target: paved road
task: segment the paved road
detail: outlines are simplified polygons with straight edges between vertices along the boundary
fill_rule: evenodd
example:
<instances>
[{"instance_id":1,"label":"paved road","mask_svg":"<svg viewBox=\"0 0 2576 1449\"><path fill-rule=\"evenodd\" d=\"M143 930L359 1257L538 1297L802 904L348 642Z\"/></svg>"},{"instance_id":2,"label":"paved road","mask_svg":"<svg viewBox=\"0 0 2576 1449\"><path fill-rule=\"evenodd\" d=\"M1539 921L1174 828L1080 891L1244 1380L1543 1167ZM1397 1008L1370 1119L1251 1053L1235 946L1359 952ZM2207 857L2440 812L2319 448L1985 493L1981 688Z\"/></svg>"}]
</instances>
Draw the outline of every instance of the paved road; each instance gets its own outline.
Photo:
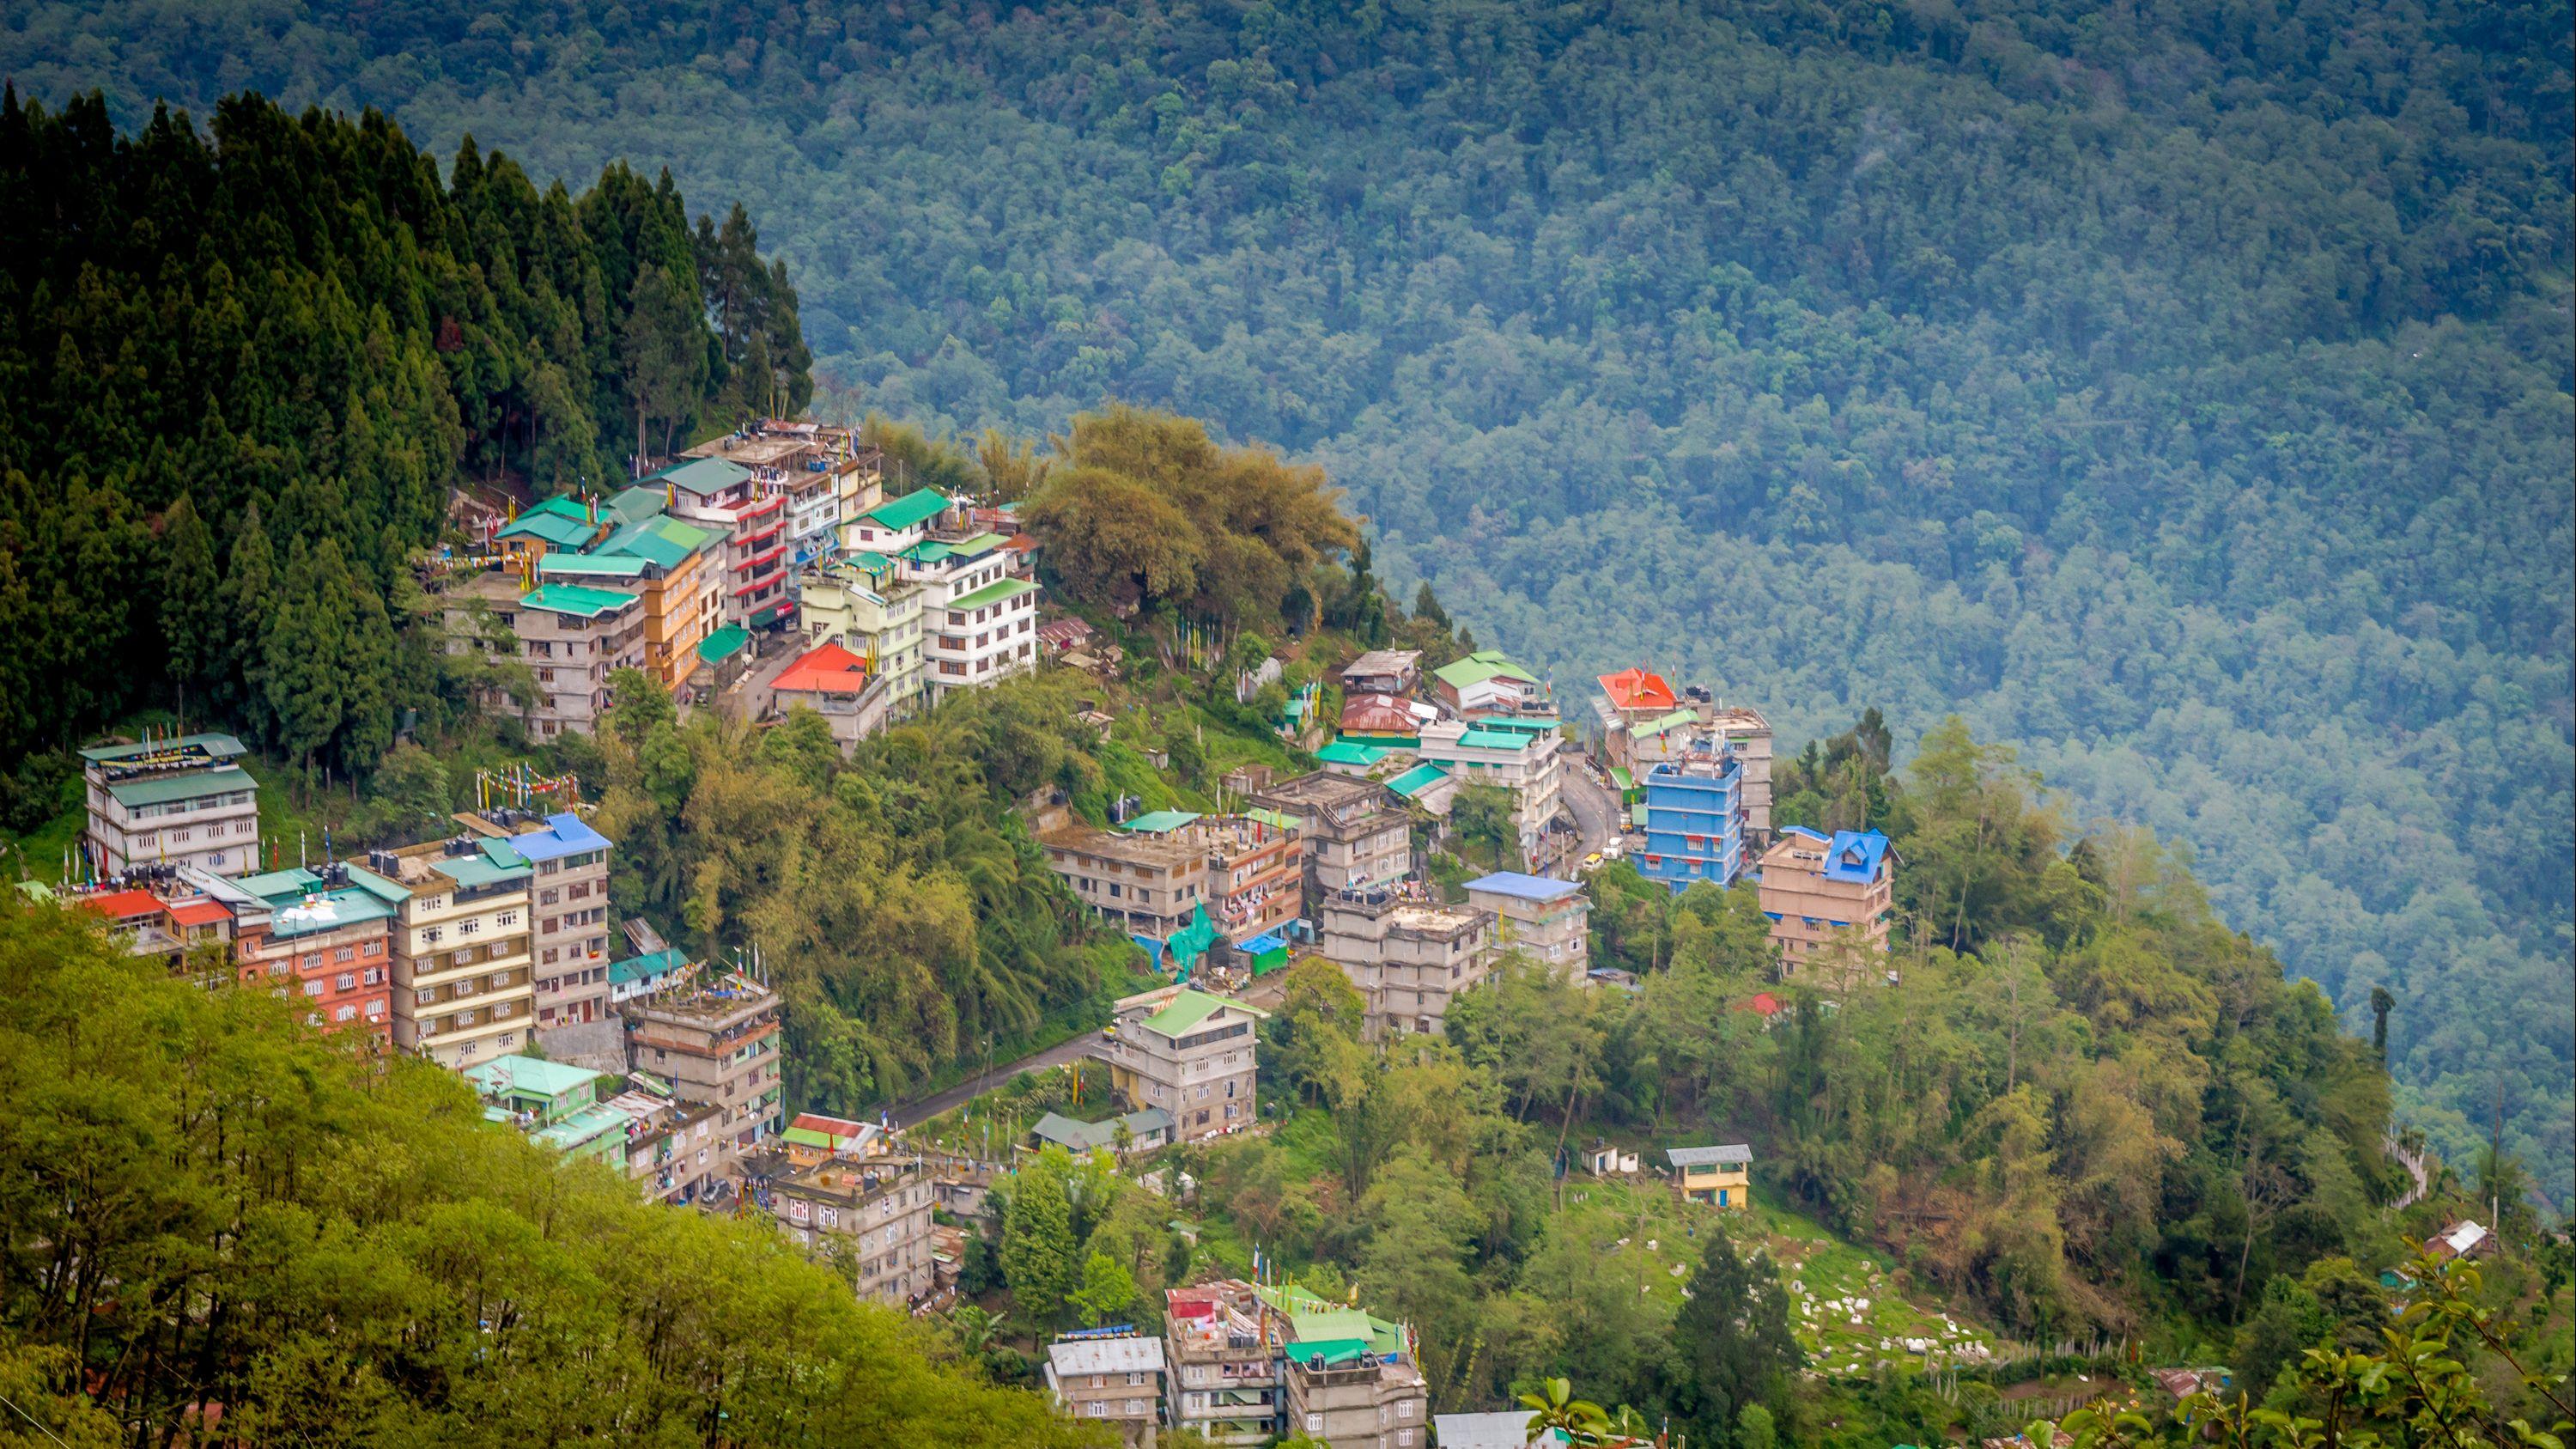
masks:
<instances>
[{"instance_id":1,"label":"paved road","mask_svg":"<svg viewBox=\"0 0 2576 1449\"><path fill-rule=\"evenodd\" d=\"M1088 1055L1100 1036L1096 1029L1080 1034L1062 1044L1004 1064L943 1091L885 1111L894 1128L907 1129L950 1110L975 1097L998 1088L1020 1074L1061 1066Z\"/></svg>"},{"instance_id":2,"label":"paved road","mask_svg":"<svg viewBox=\"0 0 2576 1449\"><path fill-rule=\"evenodd\" d=\"M1576 823L1581 842L1576 859L1602 848L1622 835L1617 797L1593 777L1588 766L1568 760L1562 772L1561 799Z\"/></svg>"}]
</instances>

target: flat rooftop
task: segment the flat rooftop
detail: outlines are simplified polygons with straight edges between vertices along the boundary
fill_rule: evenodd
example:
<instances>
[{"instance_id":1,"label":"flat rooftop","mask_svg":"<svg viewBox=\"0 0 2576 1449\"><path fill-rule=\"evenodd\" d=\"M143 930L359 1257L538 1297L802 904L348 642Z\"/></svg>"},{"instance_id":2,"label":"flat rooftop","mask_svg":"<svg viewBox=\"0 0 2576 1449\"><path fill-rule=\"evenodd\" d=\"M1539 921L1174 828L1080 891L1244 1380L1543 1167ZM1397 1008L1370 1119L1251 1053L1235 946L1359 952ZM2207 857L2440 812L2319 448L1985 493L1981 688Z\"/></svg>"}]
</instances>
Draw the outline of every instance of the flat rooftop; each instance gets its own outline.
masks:
<instances>
[{"instance_id":1,"label":"flat rooftop","mask_svg":"<svg viewBox=\"0 0 2576 1449\"><path fill-rule=\"evenodd\" d=\"M1171 868L1196 860L1204 860L1205 847L1169 834L1145 834L1096 829L1088 826L1068 826L1046 832L1038 837L1043 846L1126 863Z\"/></svg>"},{"instance_id":2,"label":"flat rooftop","mask_svg":"<svg viewBox=\"0 0 2576 1449\"><path fill-rule=\"evenodd\" d=\"M1260 797L1288 802L1300 806L1332 807L1383 797L1383 787L1375 782L1325 771L1320 771L1271 784L1257 793Z\"/></svg>"}]
</instances>

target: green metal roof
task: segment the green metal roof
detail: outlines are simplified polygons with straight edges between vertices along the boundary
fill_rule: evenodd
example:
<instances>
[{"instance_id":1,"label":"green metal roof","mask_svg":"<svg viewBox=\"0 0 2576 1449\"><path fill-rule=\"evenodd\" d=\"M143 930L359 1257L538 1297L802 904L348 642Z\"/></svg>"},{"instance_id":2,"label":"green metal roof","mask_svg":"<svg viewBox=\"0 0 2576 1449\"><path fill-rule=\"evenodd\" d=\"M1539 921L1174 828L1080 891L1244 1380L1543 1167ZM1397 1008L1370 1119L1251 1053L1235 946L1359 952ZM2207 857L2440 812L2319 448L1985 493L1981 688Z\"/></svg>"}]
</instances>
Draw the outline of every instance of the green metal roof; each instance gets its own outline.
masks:
<instances>
[{"instance_id":1,"label":"green metal roof","mask_svg":"<svg viewBox=\"0 0 2576 1449\"><path fill-rule=\"evenodd\" d=\"M719 663L742 650L749 641L749 629L739 625L728 625L713 631L697 647L698 657L709 664Z\"/></svg>"},{"instance_id":2,"label":"green metal roof","mask_svg":"<svg viewBox=\"0 0 2576 1449\"><path fill-rule=\"evenodd\" d=\"M668 506L668 496L662 488L638 484L622 489L606 501L602 508L619 524L628 524L662 514Z\"/></svg>"},{"instance_id":3,"label":"green metal roof","mask_svg":"<svg viewBox=\"0 0 2576 1449\"><path fill-rule=\"evenodd\" d=\"M632 555L667 568L673 568L717 537L715 533L666 516L655 516L636 521L622 528L602 544L600 552Z\"/></svg>"},{"instance_id":4,"label":"green metal roof","mask_svg":"<svg viewBox=\"0 0 2576 1449\"><path fill-rule=\"evenodd\" d=\"M1434 670L1435 677L1457 689L1503 676L1529 684L1539 682L1536 676L1510 660L1499 651L1488 650L1475 653Z\"/></svg>"},{"instance_id":5,"label":"green metal roof","mask_svg":"<svg viewBox=\"0 0 2576 1449\"><path fill-rule=\"evenodd\" d=\"M1632 774L1625 766L1613 766L1609 772L1610 780L1623 792L1632 791L1637 788Z\"/></svg>"},{"instance_id":6,"label":"green metal roof","mask_svg":"<svg viewBox=\"0 0 2576 1449\"><path fill-rule=\"evenodd\" d=\"M108 793L121 804L130 808L165 803L231 791L256 788L256 780L237 766L223 765L217 767L111 784L105 787Z\"/></svg>"},{"instance_id":7,"label":"green metal roof","mask_svg":"<svg viewBox=\"0 0 2576 1449\"><path fill-rule=\"evenodd\" d=\"M1427 789L1450 778L1447 772L1435 764L1423 763L1388 782L1390 788L1410 799L1417 796Z\"/></svg>"},{"instance_id":8,"label":"green metal roof","mask_svg":"<svg viewBox=\"0 0 2576 1449\"><path fill-rule=\"evenodd\" d=\"M789 1127L780 1134L784 1140L795 1144L832 1151L837 1145L836 1139L826 1134L806 1128Z\"/></svg>"},{"instance_id":9,"label":"green metal roof","mask_svg":"<svg viewBox=\"0 0 2576 1449\"><path fill-rule=\"evenodd\" d=\"M506 864L479 852L473 855L437 857L432 862L433 868L464 888L475 888L525 878L533 874L533 868L509 851L509 858L518 862L515 866ZM483 842L487 847L501 845L496 841Z\"/></svg>"},{"instance_id":10,"label":"green metal roof","mask_svg":"<svg viewBox=\"0 0 2576 1449\"><path fill-rule=\"evenodd\" d=\"M1037 590L1039 586L1032 581L1019 579L1004 579L951 601L945 606L951 609L974 608L1006 601Z\"/></svg>"},{"instance_id":11,"label":"green metal roof","mask_svg":"<svg viewBox=\"0 0 2576 1449\"><path fill-rule=\"evenodd\" d=\"M1632 727L1631 733L1634 738L1652 738L1674 729L1689 725L1695 721L1696 715L1689 709L1683 708L1649 722Z\"/></svg>"},{"instance_id":12,"label":"green metal roof","mask_svg":"<svg viewBox=\"0 0 2576 1449\"><path fill-rule=\"evenodd\" d=\"M546 500L525 511L498 531L499 538L533 537L555 548L577 548L586 543L599 531L601 525L592 521L586 506L568 497L558 497Z\"/></svg>"},{"instance_id":13,"label":"green metal roof","mask_svg":"<svg viewBox=\"0 0 2576 1449\"><path fill-rule=\"evenodd\" d=\"M629 984L641 978L662 974L686 962L684 953L675 947L657 952L627 958L610 963L610 979L613 984Z\"/></svg>"},{"instance_id":14,"label":"green metal roof","mask_svg":"<svg viewBox=\"0 0 2576 1449\"><path fill-rule=\"evenodd\" d=\"M539 574L550 576L632 578L641 576L650 565L645 559L627 554L607 552L585 554L552 551L539 560Z\"/></svg>"},{"instance_id":15,"label":"green metal roof","mask_svg":"<svg viewBox=\"0 0 2576 1449\"><path fill-rule=\"evenodd\" d=\"M529 1133L529 1141L559 1152L570 1153L596 1142L612 1131L621 1132L633 1118L625 1109L606 1103L594 1103L557 1122Z\"/></svg>"},{"instance_id":16,"label":"green metal roof","mask_svg":"<svg viewBox=\"0 0 2576 1449\"><path fill-rule=\"evenodd\" d=\"M1125 822L1120 828L1131 832L1151 834L1161 834L1181 828L1201 818L1197 812L1165 809L1143 814Z\"/></svg>"},{"instance_id":17,"label":"green metal roof","mask_svg":"<svg viewBox=\"0 0 2576 1449\"><path fill-rule=\"evenodd\" d=\"M646 481L666 483L680 491L703 497L716 494L749 478L750 470L739 464L720 458L698 458L674 464L648 475Z\"/></svg>"},{"instance_id":18,"label":"green metal roof","mask_svg":"<svg viewBox=\"0 0 2576 1449\"><path fill-rule=\"evenodd\" d=\"M1488 750L1517 753L1527 748L1536 737L1518 732L1485 728L1480 725L1469 729L1454 742L1457 748Z\"/></svg>"},{"instance_id":19,"label":"green metal roof","mask_svg":"<svg viewBox=\"0 0 2576 1449\"><path fill-rule=\"evenodd\" d=\"M85 761L104 763L120 761L180 747L196 746L217 759L228 759L249 753L237 737L227 733L208 732L191 734L174 739L160 739L130 744L99 746L81 750L77 753Z\"/></svg>"},{"instance_id":20,"label":"green metal roof","mask_svg":"<svg viewBox=\"0 0 2576 1449\"><path fill-rule=\"evenodd\" d=\"M1005 535L987 532L948 545L951 555L962 557L975 557L992 551L1008 541Z\"/></svg>"},{"instance_id":21,"label":"green metal roof","mask_svg":"<svg viewBox=\"0 0 2576 1449\"><path fill-rule=\"evenodd\" d=\"M1141 1023L1142 1028L1163 1035L1177 1037L1193 1029L1219 1010L1231 1007L1258 1016L1267 1014L1243 1004L1192 989L1184 989L1158 1012Z\"/></svg>"},{"instance_id":22,"label":"green metal roof","mask_svg":"<svg viewBox=\"0 0 2576 1449\"><path fill-rule=\"evenodd\" d=\"M622 592L568 584L545 584L520 599L521 607L545 610L585 618L595 618L635 604L636 596Z\"/></svg>"},{"instance_id":23,"label":"green metal roof","mask_svg":"<svg viewBox=\"0 0 2576 1449\"><path fill-rule=\"evenodd\" d=\"M1277 828L1293 830L1303 829L1304 823L1301 817L1266 807L1252 807L1243 812L1246 817Z\"/></svg>"},{"instance_id":24,"label":"green metal roof","mask_svg":"<svg viewBox=\"0 0 2576 1449\"><path fill-rule=\"evenodd\" d=\"M1363 766L1372 766L1387 754L1385 750L1343 739L1337 739L1316 751L1316 758L1325 763Z\"/></svg>"},{"instance_id":25,"label":"green metal roof","mask_svg":"<svg viewBox=\"0 0 2576 1449\"><path fill-rule=\"evenodd\" d=\"M897 499L891 500L864 514L862 518L881 527L899 531L913 528L945 511L950 505L950 500L936 489L924 487Z\"/></svg>"},{"instance_id":26,"label":"green metal roof","mask_svg":"<svg viewBox=\"0 0 2576 1449\"><path fill-rule=\"evenodd\" d=\"M599 1071L523 1055L508 1055L469 1067L463 1074L481 1090L495 1092L514 1091L528 1095L557 1098L605 1075Z\"/></svg>"}]
</instances>

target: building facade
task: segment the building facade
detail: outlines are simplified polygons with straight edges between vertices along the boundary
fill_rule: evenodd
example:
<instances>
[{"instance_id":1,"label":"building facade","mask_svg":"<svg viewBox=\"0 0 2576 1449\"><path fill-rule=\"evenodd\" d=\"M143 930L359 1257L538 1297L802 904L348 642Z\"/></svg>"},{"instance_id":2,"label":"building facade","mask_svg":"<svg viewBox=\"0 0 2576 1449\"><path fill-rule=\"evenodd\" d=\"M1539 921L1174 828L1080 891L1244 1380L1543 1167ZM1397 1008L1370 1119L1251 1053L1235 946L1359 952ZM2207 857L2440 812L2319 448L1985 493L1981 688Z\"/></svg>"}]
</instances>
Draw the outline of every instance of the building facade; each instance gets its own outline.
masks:
<instances>
[{"instance_id":1,"label":"building facade","mask_svg":"<svg viewBox=\"0 0 2576 1449\"><path fill-rule=\"evenodd\" d=\"M586 583L550 581L522 591L519 580L503 573L484 573L449 589L446 602L446 649L452 655L479 653L496 660L505 657L498 646L508 645L508 657L526 666L534 680L534 693L524 701L499 688L484 691L483 704L520 714L533 737L547 740L565 733L589 734L611 702L608 681L612 670L647 666L645 609L637 594ZM487 636L479 616L486 609L494 627ZM549 555L549 559L586 562L581 555Z\"/></svg>"},{"instance_id":2,"label":"building facade","mask_svg":"<svg viewBox=\"0 0 2576 1449\"><path fill-rule=\"evenodd\" d=\"M531 881L535 871L505 841L459 838L370 855L367 869L403 892L392 931L392 1033L394 1046L457 1069L512 1052L526 1042L533 1024Z\"/></svg>"},{"instance_id":3,"label":"building facade","mask_svg":"<svg viewBox=\"0 0 2576 1449\"><path fill-rule=\"evenodd\" d=\"M1254 805L1295 819L1304 844L1304 888L1310 916L1327 894L1389 885L1413 874L1410 810L1403 798L1374 782L1319 771L1268 786L1252 795Z\"/></svg>"},{"instance_id":4,"label":"building facade","mask_svg":"<svg viewBox=\"0 0 2576 1449\"><path fill-rule=\"evenodd\" d=\"M1150 1444L1162 1417L1165 1372L1162 1339L1128 1332L1094 1331L1057 1338L1050 1346L1045 1374L1050 1393L1063 1413L1082 1422L1112 1426L1123 1443L1133 1449Z\"/></svg>"},{"instance_id":5,"label":"building facade","mask_svg":"<svg viewBox=\"0 0 2576 1449\"><path fill-rule=\"evenodd\" d=\"M1734 883L1742 868L1741 765L1732 750L1697 751L1650 766L1642 781L1645 797L1645 843L1634 862L1640 873L1678 892L1703 881L1724 888Z\"/></svg>"},{"instance_id":6,"label":"building facade","mask_svg":"<svg viewBox=\"0 0 2576 1449\"><path fill-rule=\"evenodd\" d=\"M1549 826L1559 812L1561 785L1560 741L1551 718L1546 729L1523 729L1498 721L1439 721L1422 726L1419 754L1422 761L1439 767L1463 788L1482 785L1509 790L1513 797L1519 859L1535 865L1549 854Z\"/></svg>"},{"instance_id":7,"label":"building facade","mask_svg":"<svg viewBox=\"0 0 2576 1449\"><path fill-rule=\"evenodd\" d=\"M624 1007L630 1065L669 1084L679 1100L707 1103L720 1109L715 1124L720 1176L731 1177L740 1158L783 1130L779 1052L780 1012L777 995L738 971L710 979L704 977L655 995L639 998Z\"/></svg>"},{"instance_id":8,"label":"building facade","mask_svg":"<svg viewBox=\"0 0 2576 1449\"><path fill-rule=\"evenodd\" d=\"M770 683L775 709L782 715L798 707L810 709L821 717L844 755L850 754L860 740L883 731L890 719L890 696L884 681L871 677L864 659L838 643L822 643L804 653Z\"/></svg>"},{"instance_id":9,"label":"building facade","mask_svg":"<svg viewBox=\"0 0 2576 1449\"><path fill-rule=\"evenodd\" d=\"M1502 951L1517 951L1545 965L1553 973L1581 984L1590 968L1588 933L1590 902L1583 887L1573 882L1519 873L1499 872L1466 883L1469 906L1490 912L1496 917L1495 944Z\"/></svg>"},{"instance_id":10,"label":"building facade","mask_svg":"<svg viewBox=\"0 0 2576 1449\"><path fill-rule=\"evenodd\" d=\"M310 1022L332 1031L367 1031L381 1044L392 1045L392 940L398 909L408 892L371 872L341 862L318 870L294 869L241 877L233 882L241 896L226 902L233 921L232 948L242 986L262 985L301 997Z\"/></svg>"},{"instance_id":11,"label":"building facade","mask_svg":"<svg viewBox=\"0 0 2576 1449\"><path fill-rule=\"evenodd\" d=\"M238 762L249 752L234 736L215 732L82 749L86 819L83 845L98 876L124 875L144 866L190 866L224 876L256 871L258 851L257 783Z\"/></svg>"},{"instance_id":12,"label":"building facade","mask_svg":"<svg viewBox=\"0 0 2576 1449\"><path fill-rule=\"evenodd\" d=\"M533 866L532 892L534 1000L537 1026L597 1022L610 1016L612 947L607 894L612 843L573 813L559 813L539 819L516 811L477 818Z\"/></svg>"},{"instance_id":13,"label":"building facade","mask_svg":"<svg viewBox=\"0 0 2576 1449\"><path fill-rule=\"evenodd\" d=\"M1832 976L1821 983L1844 988L1873 973L1837 956L1873 957L1885 954L1892 911L1893 858L1887 837L1878 831L1838 831L1829 836L1803 827L1785 827L1762 857L1758 893L1784 978L1794 975Z\"/></svg>"},{"instance_id":14,"label":"building facade","mask_svg":"<svg viewBox=\"0 0 2576 1449\"><path fill-rule=\"evenodd\" d=\"M1677 1186L1684 1200L1731 1210L1742 1210L1751 1207L1749 1177L1750 1147L1743 1144L1668 1149L1667 1156L1676 1173Z\"/></svg>"},{"instance_id":15,"label":"building facade","mask_svg":"<svg viewBox=\"0 0 2576 1449\"><path fill-rule=\"evenodd\" d=\"M1324 900L1318 920L1321 950L1341 967L1366 1002L1363 1036L1374 1042L1408 1034L1441 1035L1451 999L1482 981L1490 969L1495 917L1490 911L1425 903L1384 887L1371 890L1338 892Z\"/></svg>"},{"instance_id":16,"label":"building facade","mask_svg":"<svg viewBox=\"0 0 2576 1449\"><path fill-rule=\"evenodd\" d=\"M1164 1336L1166 1424L1197 1433L1211 1443L1248 1449L1267 1444L1277 1435L1281 1416L1281 1330L1249 1284L1237 1279L1167 1290Z\"/></svg>"},{"instance_id":17,"label":"building facade","mask_svg":"<svg viewBox=\"0 0 2576 1449\"><path fill-rule=\"evenodd\" d=\"M1281 1330L1283 1424L1288 1433L1301 1433L1334 1449L1421 1449L1429 1443L1428 1391L1410 1329L1358 1309L1330 1303L1293 1288L1259 1290Z\"/></svg>"},{"instance_id":18,"label":"building facade","mask_svg":"<svg viewBox=\"0 0 2576 1449\"><path fill-rule=\"evenodd\" d=\"M1185 988L1168 987L1123 1001L1097 1052L1110 1066L1113 1088L1136 1110L1160 1108L1172 1114L1174 1140L1186 1143L1222 1134L1257 1121L1255 1025L1266 1013L1241 1003Z\"/></svg>"},{"instance_id":19,"label":"building facade","mask_svg":"<svg viewBox=\"0 0 2576 1449\"><path fill-rule=\"evenodd\" d=\"M1171 833L1129 830L1103 830L1076 824L1041 831L1038 838L1051 870L1064 879L1079 901L1131 934L1162 940L1177 933L1211 903L1208 858L1205 848Z\"/></svg>"},{"instance_id":20,"label":"building facade","mask_svg":"<svg viewBox=\"0 0 2576 1449\"><path fill-rule=\"evenodd\" d=\"M790 543L786 536L788 497L757 482L752 470L726 457L695 457L644 476L640 484L665 488L668 512L677 519L715 533L719 541L715 551L722 623L757 629L778 625L795 612L788 594Z\"/></svg>"},{"instance_id":21,"label":"building facade","mask_svg":"<svg viewBox=\"0 0 2576 1449\"><path fill-rule=\"evenodd\" d=\"M931 1242L936 1188L929 1175L910 1159L880 1158L837 1158L795 1171L769 1184L770 1210L787 1236L811 1255L834 1254L860 1297L902 1307L930 1293L936 1284Z\"/></svg>"},{"instance_id":22,"label":"building facade","mask_svg":"<svg viewBox=\"0 0 2576 1449\"><path fill-rule=\"evenodd\" d=\"M1468 718L1493 713L1541 713L1551 708L1548 688L1534 673L1508 659L1501 651L1489 650L1473 653L1433 671L1434 696L1454 714Z\"/></svg>"}]
</instances>

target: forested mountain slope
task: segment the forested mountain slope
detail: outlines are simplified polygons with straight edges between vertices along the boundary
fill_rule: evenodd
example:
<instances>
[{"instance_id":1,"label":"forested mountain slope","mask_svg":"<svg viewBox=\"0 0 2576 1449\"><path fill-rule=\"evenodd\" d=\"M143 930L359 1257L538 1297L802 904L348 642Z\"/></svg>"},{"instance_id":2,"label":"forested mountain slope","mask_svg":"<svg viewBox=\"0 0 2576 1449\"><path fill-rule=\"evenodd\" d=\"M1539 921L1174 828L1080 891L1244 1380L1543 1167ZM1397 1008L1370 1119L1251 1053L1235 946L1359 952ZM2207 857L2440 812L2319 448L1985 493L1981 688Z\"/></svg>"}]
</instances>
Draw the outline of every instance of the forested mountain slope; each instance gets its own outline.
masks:
<instances>
[{"instance_id":1,"label":"forested mountain slope","mask_svg":"<svg viewBox=\"0 0 2576 1449\"><path fill-rule=\"evenodd\" d=\"M0 69L49 99L99 84L125 116L253 85L289 101L381 105L435 149L469 131L549 176L590 177L609 156L671 167L692 196L743 199L795 278L826 404L1035 430L1109 394L1178 408L1325 463L1378 523L1381 561L1573 685L1598 667L1655 659L1762 704L1792 741L1880 703L1906 738L1954 706L2097 811L2191 841L2218 908L2323 982L2349 1018L2385 982L2404 1111L2459 1147L2505 1088L2510 1140L2562 1195L2569 1185L2571 729L2570 78L2568 6L2273 1L2221 7L1825 3L1716 14L1677 6L1273 3L1140 7L516 5L473 19L435 7L276 7L230 16L143 0L18 8L0 35Z\"/></svg>"}]
</instances>

